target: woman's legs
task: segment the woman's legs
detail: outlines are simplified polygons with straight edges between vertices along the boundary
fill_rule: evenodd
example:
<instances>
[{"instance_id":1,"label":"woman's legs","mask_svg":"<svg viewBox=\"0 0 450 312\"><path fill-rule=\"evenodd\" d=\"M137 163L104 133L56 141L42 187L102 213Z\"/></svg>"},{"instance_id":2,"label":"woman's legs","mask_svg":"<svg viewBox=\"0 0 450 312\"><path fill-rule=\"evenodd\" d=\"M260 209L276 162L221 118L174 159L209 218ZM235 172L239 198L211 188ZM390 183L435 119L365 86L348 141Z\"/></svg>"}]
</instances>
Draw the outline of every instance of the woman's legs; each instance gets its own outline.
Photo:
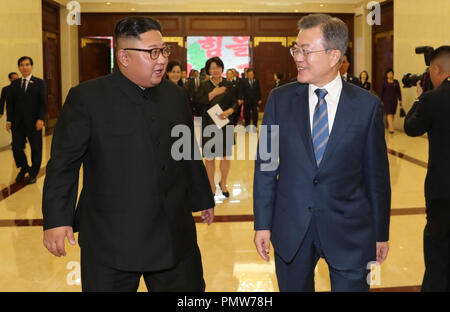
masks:
<instances>
[{"instance_id":1,"label":"woman's legs","mask_svg":"<svg viewBox=\"0 0 450 312\"><path fill-rule=\"evenodd\" d=\"M388 131L390 132L394 132L394 115L392 114L387 114Z\"/></svg>"},{"instance_id":2,"label":"woman's legs","mask_svg":"<svg viewBox=\"0 0 450 312\"><path fill-rule=\"evenodd\" d=\"M216 189L214 178L215 174L215 160L214 158L212 159L205 159L205 165L208 177L209 182L210 182L212 193L216 194L215 193Z\"/></svg>"},{"instance_id":3,"label":"woman's legs","mask_svg":"<svg viewBox=\"0 0 450 312\"><path fill-rule=\"evenodd\" d=\"M230 160L226 159L226 157L220 161L221 178L220 182L221 188L223 191L228 192L226 185L227 178L230 168Z\"/></svg>"}]
</instances>

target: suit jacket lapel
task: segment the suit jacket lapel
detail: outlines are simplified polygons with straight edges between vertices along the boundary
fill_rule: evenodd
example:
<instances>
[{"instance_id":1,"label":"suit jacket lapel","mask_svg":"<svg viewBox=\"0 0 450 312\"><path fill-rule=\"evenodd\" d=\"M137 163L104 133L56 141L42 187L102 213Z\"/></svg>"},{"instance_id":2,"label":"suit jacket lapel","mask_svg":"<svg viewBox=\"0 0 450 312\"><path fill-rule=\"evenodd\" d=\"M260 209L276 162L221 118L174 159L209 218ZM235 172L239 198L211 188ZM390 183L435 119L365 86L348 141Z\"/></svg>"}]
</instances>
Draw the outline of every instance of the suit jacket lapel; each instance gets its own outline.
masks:
<instances>
[{"instance_id":1,"label":"suit jacket lapel","mask_svg":"<svg viewBox=\"0 0 450 312\"><path fill-rule=\"evenodd\" d=\"M309 109L309 100L308 85L301 85L299 84L296 91L296 94L291 101L293 111L292 118L293 116L293 121L296 125L299 131L303 144L311 162L316 167L315 155L314 157L313 148L311 134L311 127Z\"/></svg>"},{"instance_id":2,"label":"suit jacket lapel","mask_svg":"<svg viewBox=\"0 0 450 312\"><path fill-rule=\"evenodd\" d=\"M354 118L357 108L357 104L353 100L350 93L350 89L347 83L343 81L343 85L333 126L322 161L319 167L320 169L327 163L336 147L337 147L339 142L345 134L346 130L351 123Z\"/></svg>"}]
</instances>

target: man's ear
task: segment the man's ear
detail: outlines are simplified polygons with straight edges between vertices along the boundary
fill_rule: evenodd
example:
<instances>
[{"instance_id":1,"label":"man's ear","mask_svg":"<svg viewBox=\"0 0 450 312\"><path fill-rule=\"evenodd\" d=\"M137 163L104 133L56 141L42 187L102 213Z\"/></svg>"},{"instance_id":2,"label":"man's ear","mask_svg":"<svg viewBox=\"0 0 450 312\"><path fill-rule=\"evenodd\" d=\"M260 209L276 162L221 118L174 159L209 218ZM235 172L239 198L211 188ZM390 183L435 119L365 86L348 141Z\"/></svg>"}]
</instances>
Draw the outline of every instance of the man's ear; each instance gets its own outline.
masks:
<instances>
[{"instance_id":1,"label":"man's ear","mask_svg":"<svg viewBox=\"0 0 450 312\"><path fill-rule=\"evenodd\" d=\"M430 68L432 66L436 75L441 75L443 72L442 68L442 64L439 62L432 62L434 63L430 64Z\"/></svg>"},{"instance_id":2,"label":"man's ear","mask_svg":"<svg viewBox=\"0 0 450 312\"><path fill-rule=\"evenodd\" d=\"M337 64L340 68L341 63L340 62L341 53L340 50L331 50L330 55L331 53L331 67L337 66L335 65Z\"/></svg>"},{"instance_id":3,"label":"man's ear","mask_svg":"<svg viewBox=\"0 0 450 312\"><path fill-rule=\"evenodd\" d=\"M128 54L125 50L121 49L119 49L119 51L117 53L117 60L122 66L127 67L128 67L129 60L128 59Z\"/></svg>"}]
</instances>

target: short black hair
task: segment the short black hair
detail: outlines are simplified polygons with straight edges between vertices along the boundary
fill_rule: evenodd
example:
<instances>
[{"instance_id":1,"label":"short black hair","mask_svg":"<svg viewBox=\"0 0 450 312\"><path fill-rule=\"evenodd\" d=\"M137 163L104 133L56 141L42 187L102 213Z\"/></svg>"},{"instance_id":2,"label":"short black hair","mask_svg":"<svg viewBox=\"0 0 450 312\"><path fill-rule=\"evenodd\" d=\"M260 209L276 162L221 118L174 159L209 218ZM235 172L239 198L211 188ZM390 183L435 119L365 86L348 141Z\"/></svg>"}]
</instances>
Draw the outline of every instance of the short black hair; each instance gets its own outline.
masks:
<instances>
[{"instance_id":1,"label":"short black hair","mask_svg":"<svg viewBox=\"0 0 450 312\"><path fill-rule=\"evenodd\" d=\"M394 73L393 69L392 68L388 68L385 72L384 76L387 78L387 74L390 72Z\"/></svg>"},{"instance_id":2,"label":"short black hair","mask_svg":"<svg viewBox=\"0 0 450 312\"><path fill-rule=\"evenodd\" d=\"M18 66L20 66L21 62L23 62L25 60L29 60L31 65L33 66L33 61L31 57L27 56L23 56L19 58L18 61Z\"/></svg>"},{"instance_id":3,"label":"short black hair","mask_svg":"<svg viewBox=\"0 0 450 312\"><path fill-rule=\"evenodd\" d=\"M367 71L365 70L361 71L361 72L359 76L359 80L361 81L361 79L362 73L366 73L367 78L366 81L369 81L369 75Z\"/></svg>"},{"instance_id":4,"label":"short black hair","mask_svg":"<svg viewBox=\"0 0 450 312\"><path fill-rule=\"evenodd\" d=\"M247 70L247 74L250 72L256 73L255 72L253 68L248 68Z\"/></svg>"},{"instance_id":5,"label":"short black hair","mask_svg":"<svg viewBox=\"0 0 450 312\"><path fill-rule=\"evenodd\" d=\"M441 59L445 61L441 64L443 68L441 69L446 72L450 72L450 47L449 45L445 45L440 47L433 51L430 58L430 63L436 60L437 59Z\"/></svg>"},{"instance_id":6,"label":"short black hair","mask_svg":"<svg viewBox=\"0 0 450 312\"><path fill-rule=\"evenodd\" d=\"M180 67L180 71L182 71L183 70L181 64L182 63L177 60L173 60L169 61L167 66L166 68L166 72L171 72L174 67L178 66Z\"/></svg>"},{"instance_id":7,"label":"short black hair","mask_svg":"<svg viewBox=\"0 0 450 312\"><path fill-rule=\"evenodd\" d=\"M160 23L156 20L148 17L128 17L123 19L122 19L115 25L114 34L114 40L116 48L117 46L117 39L127 37L132 37L140 40L140 34L153 30L157 31L162 32L162 27Z\"/></svg>"},{"instance_id":8,"label":"short black hair","mask_svg":"<svg viewBox=\"0 0 450 312\"><path fill-rule=\"evenodd\" d=\"M213 57L209 59L208 59L205 65L205 70L207 75L210 75L209 70L212 63L216 63L216 65L222 68L222 72L224 68L224 64L222 60L218 57Z\"/></svg>"},{"instance_id":9,"label":"short black hair","mask_svg":"<svg viewBox=\"0 0 450 312\"><path fill-rule=\"evenodd\" d=\"M449 45L445 45L443 46L442 46L433 51L430 58L430 62L434 60L439 57L446 55L450 55L450 47Z\"/></svg>"},{"instance_id":10,"label":"short black hair","mask_svg":"<svg viewBox=\"0 0 450 312\"><path fill-rule=\"evenodd\" d=\"M8 78L11 79L13 75L19 75L15 72L11 72L8 74Z\"/></svg>"}]
</instances>

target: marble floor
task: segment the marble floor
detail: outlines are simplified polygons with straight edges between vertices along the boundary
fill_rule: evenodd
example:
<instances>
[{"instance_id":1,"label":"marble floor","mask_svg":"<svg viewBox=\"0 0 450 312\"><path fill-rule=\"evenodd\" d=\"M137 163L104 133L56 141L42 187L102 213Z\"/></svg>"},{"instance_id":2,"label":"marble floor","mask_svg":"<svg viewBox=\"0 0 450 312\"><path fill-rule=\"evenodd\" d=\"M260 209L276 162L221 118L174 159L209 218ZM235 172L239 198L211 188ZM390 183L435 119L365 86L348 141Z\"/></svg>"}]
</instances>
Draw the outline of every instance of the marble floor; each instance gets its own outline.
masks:
<instances>
[{"instance_id":1,"label":"marble floor","mask_svg":"<svg viewBox=\"0 0 450 312\"><path fill-rule=\"evenodd\" d=\"M18 170L14 166L11 150L7 148L0 150L0 244L0 291L51 291L76 292L81 290L79 267L80 248L66 244L67 256L59 258L52 256L43 246L41 202L45 168L48 159L52 136L46 136L44 140L43 165L37 184L16 186L13 182ZM228 181L228 188L231 194L229 199L224 198L219 188L216 193L216 222L210 226L197 222L198 242L201 250L207 291L278 291L272 252L272 261L268 263L259 258L253 243L252 200L253 178L253 160L232 160ZM389 155L392 191L392 212L390 234L390 250L388 258L379 268L374 268L372 279L374 290L392 291L396 289L415 290L421 283L424 271L422 239L425 222L423 189L428 153L428 142L426 137L410 138L398 130L394 135L387 134L386 139ZM330 291L328 268L325 261L320 260L316 268L316 291ZM143 280L139 287L139 291L147 291ZM252 152L255 147L247 143L246 147ZM216 174L217 182L220 176ZM198 218L199 213L193 215ZM28 157L30 152L27 146Z\"/></svg>"}]
</instances>

